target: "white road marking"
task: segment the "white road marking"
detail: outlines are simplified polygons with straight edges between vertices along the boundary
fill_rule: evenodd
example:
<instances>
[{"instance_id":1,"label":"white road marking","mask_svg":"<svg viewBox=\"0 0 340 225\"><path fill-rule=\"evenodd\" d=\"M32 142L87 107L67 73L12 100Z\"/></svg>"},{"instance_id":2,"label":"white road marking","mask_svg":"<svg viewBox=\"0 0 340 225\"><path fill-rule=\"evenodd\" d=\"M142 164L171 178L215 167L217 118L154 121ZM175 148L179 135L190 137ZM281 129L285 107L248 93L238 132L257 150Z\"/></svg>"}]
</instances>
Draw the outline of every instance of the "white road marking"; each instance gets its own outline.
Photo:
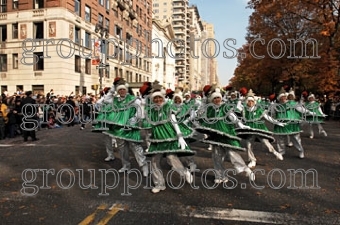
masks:
<instances>
[{"instance_id":1,"label":"white road marking","mask_svg":"<svg viewBox=\"0 0 340 225\"><path fill-rule=\"evenodd\" d=\"M175 204L169 204L161 202L144 202L117 201L115 204L120 204L124 206L127 212L154 214L176 214L183 217L191 217L201 219L210 219L232 221L253 222L263 224L263 223L270 224L288 224L292 225L309 224L312 222L314 224L321 224L325 225L330 224L339 224L340 217L329 217L325 218L320 216L315 216L311 215L307 216L302 216L295 214L272 212L237 209L231 209L216 207L187 206Z\"/></svg>"},{"instance_id":2,"label":"white road marking","mask_svg":"<svg viewBox=\"0 0 340 225\"><path fill-rule=\"evenodd\" d=\"M8 144L0 144L0 147L10 147L14 145Z\"/></svg>"}]
</instances>

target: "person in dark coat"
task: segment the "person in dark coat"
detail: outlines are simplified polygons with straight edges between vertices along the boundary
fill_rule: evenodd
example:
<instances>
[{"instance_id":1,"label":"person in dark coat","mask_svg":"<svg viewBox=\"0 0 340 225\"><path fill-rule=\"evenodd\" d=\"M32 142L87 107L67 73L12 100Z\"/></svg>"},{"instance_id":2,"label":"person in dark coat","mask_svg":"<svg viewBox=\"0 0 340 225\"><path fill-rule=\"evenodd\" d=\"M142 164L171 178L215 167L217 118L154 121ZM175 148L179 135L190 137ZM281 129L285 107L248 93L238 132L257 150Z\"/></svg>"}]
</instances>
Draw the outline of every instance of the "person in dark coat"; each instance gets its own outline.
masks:
<instances>
[{"instance_id":1,"label":"person in dark coat","mask_svg":"<svg viewBox=\"0 0 340 225\"><path fill-rule=\"evenodd\" d=\"M23 120L21 124L21 127L23 131L24 142L28 141L28 136L32 137L32 141L37 141L35 128L38 128L37 114L38 112L36 102L32 97L32 91L27 91L26 93L26 97L22 100L21 104L22 108Z\"/></svg>"},{"instance_id":2,"label":"person in dark coat","mask_svg":"<svg viewBox=\"0 0 340 225\"><path fill-rule=\"evenodd\" d=\"M65 115L68 127L73 126L74 126L75 107L76 107L75 103L73 99L73 96L69 96L68 101L67 99L66 104L68 104L68 107L64 107L65 111Z\"/></svg>"}]
</instances>

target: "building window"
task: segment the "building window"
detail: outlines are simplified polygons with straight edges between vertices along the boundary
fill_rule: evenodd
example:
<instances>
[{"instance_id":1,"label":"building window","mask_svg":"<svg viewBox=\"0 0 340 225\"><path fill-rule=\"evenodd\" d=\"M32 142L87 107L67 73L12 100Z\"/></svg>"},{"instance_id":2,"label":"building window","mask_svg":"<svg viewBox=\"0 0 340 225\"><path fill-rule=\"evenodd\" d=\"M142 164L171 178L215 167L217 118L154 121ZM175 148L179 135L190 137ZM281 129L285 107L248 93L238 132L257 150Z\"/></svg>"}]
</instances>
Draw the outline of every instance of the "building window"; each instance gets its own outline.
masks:
<instances>
[{"instance_id":1,"label":"building window","mask_svg":"<svg viewBox=\"0 0 340 225\"><path fill-rule=\"evenodd\" d=\"M44 85L32 85L32 92L35 93L33 94L44 93Z\"/></svg>"},{"instance_id":2,"label":"building window","mask_svg":"<svg viewBox=\"0 0 340 225\"><path fill-rule=\"evenodd\" d=\"M160 4L157 3L153 4L153 7L159 7L159 5Z\"/></svg>"},{"instance_id":3,"label":"building window","mask_svg":"<svg viewBox=\"0 0 340 225\"><path fill-rule=\"evenodd\" d=\"M85 5L85 21L87 22L91 22L91 8L89 6Z\"/></svg>"},{"instance_id":4,"label":"building window","mask_svg":"<svg viewBox=\"0 0 340 225\"><path fill-rule=\"evenodd\" d=\"M80 46L81 42L81 29L79 27L75 27L75 43L79 44Z\"/></svg>"},{"instance_id":5,"label":"building window","mask_svg":"<svg viewBox=\"0 0 340 225\"><path fill-rule=\"evenodd\" d=\"M110 0L106 0L106 4L105 7L108 12L110 11Z\"/></svg>"},{"instance_id":6,"label":"building window","mask_svg":"<svg viewBox=\"0 0 340 225\"><path fill-rule=\"evenodd\" d=\"M7 0L0 0L0 12L3 13L7 12Z\"/></svg>"},{"instance_id":7,"label":"building window","mask_svg":"<svg viewBox=\"0 0 340 225\"><path fill-rule=\"evenodd\" d=\"M12 55L12 57L13 63L12 61L13 65L13 69L18 69L18 54L16 53Z\"/></svg>"},{"instance_id":8,"label":"building window","mask_svg":"<svg viewBox=\"0 0 340 225\"><path fill-rule=\"evenodd\" d=\"M110 78L110 68L111 67L107 66L105 68L105 76L106 78Z\"/></svg>"},{"instance_id":9,"label":"building window","mask_svg":"<svg viewBox=\"0 0 340 225\"><path fill-rule=\"evenodd\" d=\"M103 25L103 15L102 14L98 14L98 25L99 23L102 27Z\"/></svg>"},{"instance_id":10,"label":"building window","mask_svg":"<svg viewBox=\"0 0 340 225\"><path fill-rule=\"evenodd\" d=\"M91 37L90 33L86 32L85 33L85 41L84 45L85 47L90 48L91 44Z\"/></svg>"},{"instance_id":11,"label":"building window","mask_svg":"<svg viewBox=\"0 0 340 225\"><path fill-rule=\"evenodd\" d=\"M91 59L86 58L85 61L85 73L87 74L91 74Z\"/></svg>"},{"instance_id":12,"label":"building window","mask_svg":"<svg viewBox=\"0 0 340 225\"><path fill-rule=\"evenodd\" d=\"M75 72L80 73L81 71L81 60L80 56L76 55L75 56L75 65L74 63L75 67Z\"/></svg>"},{"instance_id":13,"label":"building window","mask_svg":"<svg viewBox=\"0 0 340 225\"><path fill-rule=\"evenodd\" d=\"M110 23L109 19L105 19L105 28L106 28L108 33L110 33Z\"/></svg>"},{"instance_id":14,"label":"building window","mask_svg":"<svg viewBox=\"0 0 340 225\"><path fill-rule=\"evenodd\" d=\"M81 4L80 0L76 0L74 1L75 3L75 11L76 15L80 16L81 14L80 15L81 11Z\"/></svg>"},{"instance_id":15,"label":"building window","mask_svg":"<svg viewBox=\"0 0 340 225\"><path fill-rule=\"evenodd\" d=\"M122 39L122 28L121 28L117 25L115 25L115 34L117 38Z\"/></svg>"},{"instance_id":16,"label":"building window","mask_svg":"<svg viewBox=\"0 0 340 225\"><path fill-rule=\"evenodd\" d=\"M14 23L16 24L12 24L12 39L17 39L18 37L18 23Z\"/></svg>"},{"instance_id":17,"label":"building window","mask_svg":"<svg viewBox=\"0 0 340 225\"><path fill-rule=\"evenodd\" d=\"M104 6L104 0L98 0L98 3L103 6Z\"/></svg>"},{"instance_id":18,"label":"building window","mask_svg":"<svg viewBox=\"0 0 340 225\"><path fill-rule=\"evenodd\" d=\"M0 25L0 40L1 42L5 42L7 39L7 25Z\"/></svg>"},{"instance_id":19,"label":"building window","mask_svg":"<svg viewBox=\"0 0 340 225\"><path fill-rule=\"evenodd\" d=\"M34 57L33 61L34 59L34 71L37 71L44 70L44 63L43 52L37 52L33 54Z\"/></svg>"},{"instance_id":20,"label":"building window","mask_svg":"<svg viewBox=\"0 0 340 225\"><path fill-rule=\"evenodd\" d=\"M7 70L7 54L0 54L0 72L6 72Z\"/></svg>"},{"instance_id":21,"label":"building window","mask_svg":"<svg viewBox=\"0 0 340 225\"><path fill-rule=\"evenodd\" d=\"M44 8L44 0L33 0L33 8L36 9Z\"/></svg>"},{"instance_id":22,"label":"building window","mask_svg":"<svg viewBox=\"0 0 340 225\"><path fill-rule=\"evenodd\" d=\"M45 23L42 22L37 22L33 23L33 37L36 39L43 39L44 37L44 28L43 24Z\"/></svg>"},{"instance_id":23,"label":"building window","mask_svg":"<svg viewBox=\"0 0 340 225\"><path fill-rule=\"evenodd\" d=\"M12 8L14 9L18 9L18 1L20 0L13 0L13 4Z\"/></svg>"}]
</instances>

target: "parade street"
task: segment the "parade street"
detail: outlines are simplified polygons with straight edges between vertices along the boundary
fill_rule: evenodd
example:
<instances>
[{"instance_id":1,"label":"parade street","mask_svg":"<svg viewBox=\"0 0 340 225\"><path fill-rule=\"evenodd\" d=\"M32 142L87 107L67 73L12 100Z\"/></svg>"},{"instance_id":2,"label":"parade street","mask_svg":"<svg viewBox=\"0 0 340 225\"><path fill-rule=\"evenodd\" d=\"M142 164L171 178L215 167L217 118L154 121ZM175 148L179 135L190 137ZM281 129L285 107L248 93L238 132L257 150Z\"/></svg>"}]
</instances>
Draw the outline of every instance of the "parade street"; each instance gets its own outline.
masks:
<instances>
[{"instance_id":1,"label":"parade street","mask_svg":"<svg viewBox=\"0 0 340 225\"><path fill-rule=\"evenodd\" d=\"M194 174L194 182L190 185L168 166L165 157L161 163L164 176L168 182L165 190L155 194L151 192L152 183L150 174L147 178L141 176L140 169L131 152L130 155L132 170L124 173L117 173L121 166L119 152L115 149L115 160L108 162L103 161L107 156L102 133L92 133L89 123L84 131L79 129L79 125L72 127L65 126L57 129L42 130L37 132L38 141L32 142L30 139L26 142L20 137L0 141L0 225L19 224L23 225L40 224L83 224L208 224L340 224L340 153L339 149L340 131L339 122L329 120L323 125L329 136L325 137L315 132L314 140L309 138L308 127L304 125L304 131L301 135L306 157L300 160L298 151L293 147L287 147L283 162L278 160L259 143L254 144L254 152L257 158L255 170L256 179L253 183L245 174L233 174L232 164L225 159L225 167L229 169L229 183L214 184L213 164L208 146L196 141L190 146L196 153L197 170ZM247 156L245 152L240 153L247 163Z\"/></svg>"}]
</instances>

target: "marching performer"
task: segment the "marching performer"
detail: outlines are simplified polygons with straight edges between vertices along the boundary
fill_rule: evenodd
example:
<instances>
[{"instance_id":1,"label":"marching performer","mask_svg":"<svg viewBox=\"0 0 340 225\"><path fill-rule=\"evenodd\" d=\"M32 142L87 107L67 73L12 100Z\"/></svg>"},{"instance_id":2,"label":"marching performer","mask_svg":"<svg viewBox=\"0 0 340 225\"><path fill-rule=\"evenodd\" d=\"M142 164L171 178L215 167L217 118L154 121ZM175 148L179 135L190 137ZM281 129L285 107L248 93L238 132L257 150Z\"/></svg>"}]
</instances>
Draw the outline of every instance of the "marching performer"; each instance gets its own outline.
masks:
<instances>
[{"instance_id":1,"label":"marching performer","mask_svg":"<svg viewBox=\"0 0 340 225\"><path fill-rule=\"evenodd\" d=\"M228 182L227 174L225 174L224 160L226 155L228 156L230 161L233 165L237 173L246 172L247 176L249 176L251 180L255 180L255 175L245 163L241 156L233 150L238 150L245 151L245 149L241 147L240 142L241 139L236 135L235 128L235 123L241 128L250 128L242 124L232 110L232 107L222 102L222 96L219 88L209 85L203 88L209 92L204 95L208 96L209 104L206 105L203 110L199 112L198 119L199 125L196 126L196 130L207 135L207 136L202 142L213 145L212 156L215 172L215 183Z\"/></svg>"},{"instance_id":2,"label":"marching performer","mask_svg":"<svg viewBox=\"0 0 340 225\"><path fill-rule=\"evenodd\" d=\"M282 89L279 94L277 98L279 103L270 105L274 114L275 119L286 124L283 127L276 124L274 126L274 134L276 138L278 151L283 155L285 154L285 140L289 135L289 138L292 142L294 147L299 151L299 157L304 159L304 149L301 143L301 139L300 132L301 132L300 125L303 119L303 115L309 114L310 116L315 114L307 110L300 104L293 100L287 101L287 93Z\"/></svg>"},{"instance_id":3,"label":"marching performer","mask_svg":"<svg viewBox=\"0 0 340 225\"><path fill-rule=\"evenodd\" d=\"M108 131L103 132L111 137L116 139L117 144L117 148L119 149L122 162L122 167L118 172L123 172L131 168L129 157L129 148L134 152L135 157L138 164L141 168L144 176L148 176L148 167L146 162L146 158L141 144L143 141L140 134L140 128L138 124L140 120L141 115L140 108L140 101L138 101L134 95L128 94L128 84L121 78L117 81L115 89L118 95L113 98L112 108L107 117L107 123L110 124Z\"/></svg>"},{"instance_id":4,"label":"marching performer","mask_svg":"<svg viewBox=\"0 0 340 225\"><path fill-rule=\"evenodd\" d=\"M195 115L194 108L193 110L194 105L188 104L184 104L183 101L183 96L181 91L180 90L176 90L173 96L173 105L172 109L175 113L179 128L181 132L185 138L186 143L191 143L196 141L193 137L193 136L195 132L191 127L192 123L190 122L194 120ZM197 166L194 161L194 156L193 155L189 156L184 156L179 158L184 160L190 169L190 171L194 171L195 170Z\"/></svg>"},{"instance_id":5,"label":"marching performer","mask_svg":"<svg viewBox=\"0 0 340 225\"><path fill-rule=\"evenodd\" d=\"M170 101L165 101L165 90L156 81L153 85L151 97L152 104L146 113L146 117L152 126L149 150L144 154L152 156L151 163L151 174L153 182L155 186L151 190L154 194L166 189L165 182L160 166L160 162L164 154L166 155L167 161L172 167L172 169L179 173L183 178L184 176L188 183L192 183L193 177L189 170L184 167L177 155L192 155L195 153L190 150L184 139L186 136L181 131Z\"/></svg>"},{"instance_id":6,"label":"marching performer","mask_svg":"<svg viewBox=\"0 0 340 225\"><path fill-rule=\"evenodd\" d=\"M245 125L249 126L252 129L244 129L236 128L237 135L247 140L246 141L246 145L248 156L250 162L247 166L251 168L256 166L256 159L252 149L252 142L258 141L262 143L267 147L269 151L275 155L278 160L283 160L283 156L277 152L270 142L274 142L273 133L269 131L264 122L266 120L271 123L276 124L279 126L284 126L284 124L279 122L275 120L270 116L269 116L267 111L264 105L258 105L253 92L251 88L247 94L246 101L246 105L242 112L242 120L245 121Z\"/></svg>"},{"instance_id":7,"label":"marching performer","mask_svg":"<svg viewBox=\"0 0 340 225\"><path fill-rule=\"evenodd\" d=\"M327 133L326 132L321 124L326 116L323 112L320 106L320 102L319 104L316 100L315 102L315 98L314 94L311 93L308 97L308 101L305 103L305 107L309 110L315 113L315 116L308 116L307 115L306 120L309 124L310 138L313 139L314 137L313 125L316 124L318 128L319 134L321 134L327 137Z\"/></svg>"}]
</instances>

